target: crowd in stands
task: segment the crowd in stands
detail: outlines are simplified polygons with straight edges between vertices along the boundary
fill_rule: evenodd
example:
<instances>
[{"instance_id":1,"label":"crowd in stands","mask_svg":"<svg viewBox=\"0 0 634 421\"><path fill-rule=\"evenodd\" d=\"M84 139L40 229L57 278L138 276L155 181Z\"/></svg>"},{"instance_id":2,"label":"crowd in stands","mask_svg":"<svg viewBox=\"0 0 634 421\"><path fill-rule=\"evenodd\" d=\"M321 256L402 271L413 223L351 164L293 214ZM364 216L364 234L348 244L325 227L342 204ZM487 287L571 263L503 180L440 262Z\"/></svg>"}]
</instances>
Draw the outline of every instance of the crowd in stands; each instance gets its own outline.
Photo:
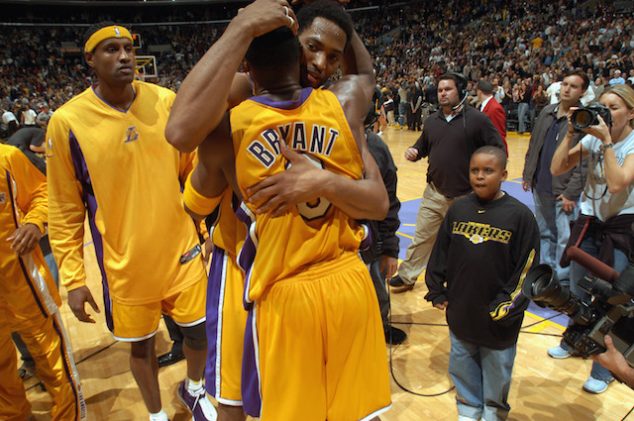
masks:
<instances>
[{"instance_id":1,"label":"crowd in stands","mask_svg":"<svg viewBox=\"0 0 634 421\"><path fill-rule=\"evenodd\" d=\"M531 117L547 104L557 99L556 92L548 91L549 86L558 81L567 69L582 68L589 76L594 96L613 80L632 83L634 79L634 60L633 13L615 10L613 1L588 2L586 6L575 0L536 2L450 0L440 7L433 1L410 1L392 5L388 2L352 1L349 5L358 30L374 56L378 82L384 93L383 100L392 98L394 103L415 101L418 97L432 105L435 101L435 78L447 70L462 72L472 83L469 87L473 94L478 80L487 78L499 92L496 97L514 117L521 132L530 130ZM0 41L4 47L0 52L0 109L17 112L26 100L33 108L46 101L53 110L91 84L91 76L81 54L82 37L88 23L108 19L130 23L133 30L142 35L142 47L138 54L155 54L158 64L158 83L176 91L187 73L224 29L223 18L230 18L241 4L224 6L174 7L168 15L158 9L134 7L104 14L104 8L88 8L79 13L70 14L62 7L30 8L27 13L10 13L1 20L16 23L54 23L66 20L74 25L56 26L2 26ZM178 24L149 26L133 25L140 22L193 22L208 21L214 23Z\"/></svg>"}]
</instances>

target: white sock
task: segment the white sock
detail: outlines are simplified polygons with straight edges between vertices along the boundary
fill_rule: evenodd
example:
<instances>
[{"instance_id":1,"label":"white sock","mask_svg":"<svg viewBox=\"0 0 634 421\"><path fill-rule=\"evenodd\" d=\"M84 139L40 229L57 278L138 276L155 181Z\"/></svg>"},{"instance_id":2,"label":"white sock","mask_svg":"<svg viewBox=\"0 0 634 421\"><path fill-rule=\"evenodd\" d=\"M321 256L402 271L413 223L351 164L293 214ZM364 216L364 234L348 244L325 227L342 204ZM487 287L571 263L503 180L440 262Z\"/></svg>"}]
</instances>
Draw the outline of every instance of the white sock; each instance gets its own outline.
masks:
<instances>
[{"instance_id":1,"label":"white sock","mask_svg":"<svg viewBox=\"0 0 634 421\"><path fill-rule=\"evenodd\" d=\"M187 378L187 388L190 393L190 394L194 395L200 392L200 390L203 386L202 378L201 380L195 381L191 379Z\"/></svg>"},{"instance_id":2,"label":"white sock","mask_svg":"<svg viewBox=\"0 0 634 421\"><path fill-rule=\"evenodd\" d=\"M152 421L169 421L169 420L165 411L161 409L159 412L155 413L150 413L149 416L149 420Z\"/></svg>"}]
</instances>

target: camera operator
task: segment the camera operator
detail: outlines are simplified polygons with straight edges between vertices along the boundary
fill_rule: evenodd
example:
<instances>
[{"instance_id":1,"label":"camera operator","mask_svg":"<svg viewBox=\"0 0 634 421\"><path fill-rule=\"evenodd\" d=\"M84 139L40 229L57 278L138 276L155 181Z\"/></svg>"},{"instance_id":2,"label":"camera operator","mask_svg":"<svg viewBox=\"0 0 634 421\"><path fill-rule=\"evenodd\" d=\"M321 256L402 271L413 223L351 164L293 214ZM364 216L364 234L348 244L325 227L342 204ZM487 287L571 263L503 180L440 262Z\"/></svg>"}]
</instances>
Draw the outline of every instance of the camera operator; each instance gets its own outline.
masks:
<instances>
[{"instance_id":1,"label":"camera operator","mask_svg":"<svg viewBox=\"0 0 634 421\"><path fill-rule=\"evenodd\" d=\"M559 175L578 165L582 157L588 160L588 174L580 204L581 214L572 231L570 244L577 244L584 251L602 260L618 272L622 272L628 264L627 256L631 255L633 242L631 227L634 217L634 90L627 85L618 85L605 89L600 98L600 103L609 109L611 122L610 128L599 114L596 119L598 123L581 130L587 134L578 144L573 145L574 126L573 113L569 114L569 130L553 156L551 167L552 175ZM594 361L590 377L584 384L583 389L591 393L603 393L613 379L609 371ZM588 295L578 288L578 282L588 273L585 268L573 261L571 269L571 291L583 300Z\"/></svg>"},{"instance_id":2,"label":"camera operator","mask_svg":"<svg viewBox=\"0 0 634 421\"><path fill-rule=\"evenodd\" d=\"M619 379L633 389L634 389L634 368L629 366L624 356L616 349L610 336L605 336L604 340L607 349L604 353L592 356L593 360L616 375Z\"/></svg>"}]
</instances>

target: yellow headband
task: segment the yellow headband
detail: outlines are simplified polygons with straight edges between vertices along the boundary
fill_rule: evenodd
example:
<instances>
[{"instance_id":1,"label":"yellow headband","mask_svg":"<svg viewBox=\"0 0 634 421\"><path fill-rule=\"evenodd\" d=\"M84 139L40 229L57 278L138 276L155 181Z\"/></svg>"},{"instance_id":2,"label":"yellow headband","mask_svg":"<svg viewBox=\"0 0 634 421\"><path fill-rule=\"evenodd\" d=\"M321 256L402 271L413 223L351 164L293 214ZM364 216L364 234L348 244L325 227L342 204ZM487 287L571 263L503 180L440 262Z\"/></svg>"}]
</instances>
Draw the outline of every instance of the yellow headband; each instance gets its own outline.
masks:
<instances>
[{"instance_id":1,"label":"yellow headband","mask_svg":"<svg viewBox=\"0 0 634 421\"><path fill-rule=\"evenodd\" d=\"M87 41L84 47L84 52L92 52L99 43L107 39L112 38L126 38L133 42L132 34L125 28L120 26L109 26L101 29L92 34Z\"/></svg>"}]
</instances>

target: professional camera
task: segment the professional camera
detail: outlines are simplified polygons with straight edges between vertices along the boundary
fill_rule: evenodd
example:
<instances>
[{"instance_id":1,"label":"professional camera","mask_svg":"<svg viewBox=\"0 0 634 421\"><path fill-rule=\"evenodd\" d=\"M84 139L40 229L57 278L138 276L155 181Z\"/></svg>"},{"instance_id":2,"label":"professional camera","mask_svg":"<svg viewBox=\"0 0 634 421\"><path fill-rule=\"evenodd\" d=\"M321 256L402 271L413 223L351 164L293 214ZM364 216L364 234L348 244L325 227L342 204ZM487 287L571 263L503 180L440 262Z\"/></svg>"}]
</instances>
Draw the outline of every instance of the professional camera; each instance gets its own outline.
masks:
<instances>
[{"instance_id":1,"label":"professional camera","mask_svg":"<svg viewBox=\"0 0 634 421\"><path fill-rule=\"evenodd\" d=\"M591 300L583 300L573 295L567 287L563 287L558 281L556 275L550 266L541 264L530 270L526 277L523 287L523 294L542 307L547 307L565 314L573 321L563 333L564 342L570 347L571 353L585 358L605 351L604 335L611 336L617 350L624 355L630 366L634 367L634 299L634 265L630 265L620 276L611 268L576 247L570 247L567 252L569 257L585 267L595 275L599 275L615 283L611 283L597 276L587 276L579 282L579 287L590 295Z\"/></svg>"},{"instance_id":2,"label":"professional camera","mask_svg":"<svg viewBox=\"0 0 634 421\"><path fill-rule=\"evenodd\" d=\"M600 123L598 117L600 115L603 119L608 127L611 127L612 122L611 117L611 113L609 109L601 104L594 104L587 107L581 107L572 112L571 119L574 128L577 132Z\"/></svg>"}]
</instances>

